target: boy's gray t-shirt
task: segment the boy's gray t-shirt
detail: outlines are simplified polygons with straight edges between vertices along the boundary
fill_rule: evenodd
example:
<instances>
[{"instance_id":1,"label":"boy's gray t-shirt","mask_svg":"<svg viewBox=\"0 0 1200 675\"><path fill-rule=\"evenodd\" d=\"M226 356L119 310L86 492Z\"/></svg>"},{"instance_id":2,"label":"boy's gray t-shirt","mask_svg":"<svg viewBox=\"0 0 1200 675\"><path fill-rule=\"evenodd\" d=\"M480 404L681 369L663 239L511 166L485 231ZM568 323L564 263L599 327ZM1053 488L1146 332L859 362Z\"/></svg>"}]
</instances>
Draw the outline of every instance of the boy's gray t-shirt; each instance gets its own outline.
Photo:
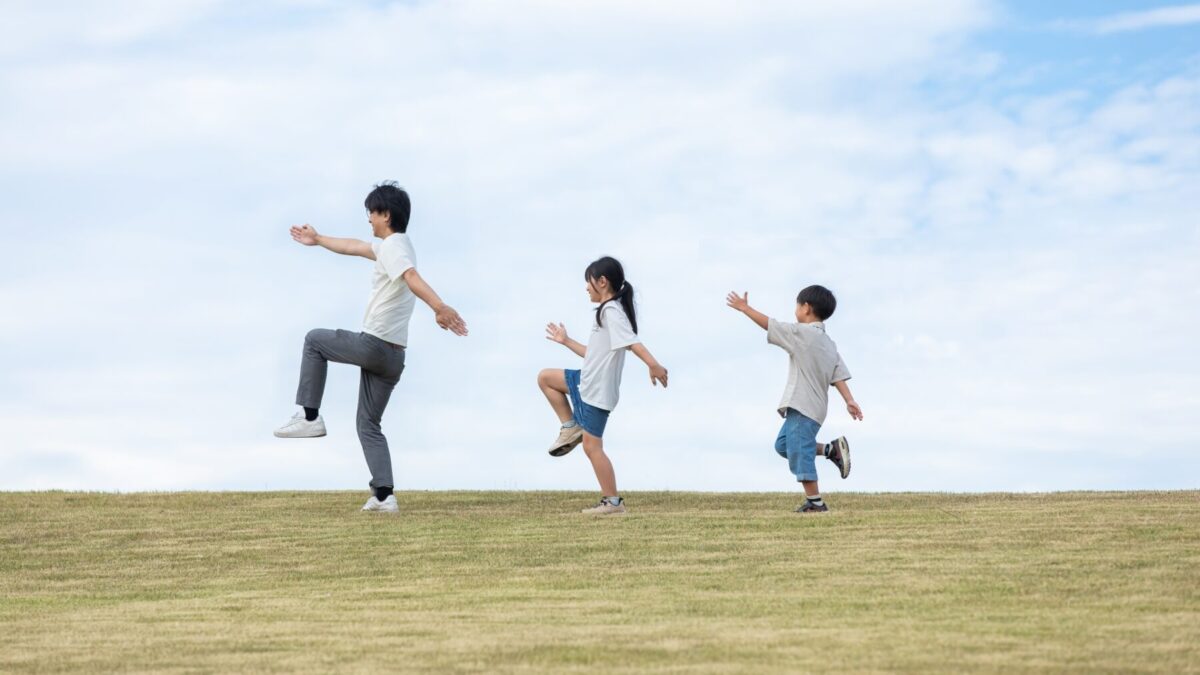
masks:
<instances>
[{"instance_id":1,"label":"boy's gray t-shirt","mask_svg":"<svg viewBox=\"0 0 1200 675\"><path fill-rule=\"evenodd\" d=\"M789 374L787 384L778 409L781 416L785 416L788 408L794 409L822 425L827 413L829 388L833 383L850 379L851 375L837 351L836 344L827 336L823 323L784 323L769 317L767 333L768 343L781 347L789 353Z\"/></svg>"}]
</instances>

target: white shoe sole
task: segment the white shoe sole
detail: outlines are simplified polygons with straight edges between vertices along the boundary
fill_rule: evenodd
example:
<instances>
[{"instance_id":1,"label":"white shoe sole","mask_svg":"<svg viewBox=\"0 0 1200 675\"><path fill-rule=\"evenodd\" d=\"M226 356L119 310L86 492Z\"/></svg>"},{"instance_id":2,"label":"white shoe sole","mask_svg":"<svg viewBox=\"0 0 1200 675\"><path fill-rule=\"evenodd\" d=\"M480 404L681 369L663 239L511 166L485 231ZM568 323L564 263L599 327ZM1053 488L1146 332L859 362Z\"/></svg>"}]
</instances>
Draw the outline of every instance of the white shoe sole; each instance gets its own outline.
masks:
<instances>
[{"instance_id":1,"label":"white shoe sole","mask_svg":"<svg viewBox=\"0 0 1200 675\"><path fill-rule=\"evenodd\" d=\"M843 468L843 472L841 472L841 478L844 479L848 478L851 468L851 459L848 441L843 438L836 439L835 443L837 443L839 449L842 457Z\"/></svg>"},{"instance_id":2,"label":"white shoe sole","mask_svg":"<svg viewBox=\"0 0 1200 675\"><path fill-rule=\"evenodd\" d=\"M327 435L327 431L323 429L318 433L294 433L277 430L274 432L274 436L278 438L312 438L323 437Z\"/></svg>"}]
</instances>

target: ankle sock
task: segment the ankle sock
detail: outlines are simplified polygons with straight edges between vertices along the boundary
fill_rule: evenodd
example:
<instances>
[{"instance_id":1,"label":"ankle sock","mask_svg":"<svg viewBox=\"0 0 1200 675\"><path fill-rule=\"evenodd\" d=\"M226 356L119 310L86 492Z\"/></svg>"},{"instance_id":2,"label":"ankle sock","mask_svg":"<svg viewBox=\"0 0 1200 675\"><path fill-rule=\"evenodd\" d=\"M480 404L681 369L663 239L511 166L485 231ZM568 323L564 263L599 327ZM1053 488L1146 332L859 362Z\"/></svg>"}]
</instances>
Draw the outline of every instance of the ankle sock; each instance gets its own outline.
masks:
<instances>
[{"instance_id":1,"label":"ankle sock","mask_svg":"<svg viewBox=\"0 0 1200 675\"><path fill-rule=\"evenodd\" d=\"M812 504L816 506L823 506L824 504L822 497L819 494L817 495L807 497L807 501Z\"/></svg>"},{"instance_id":2,"label":"ankle sock","mask_svg":"<svg viewBox=\"0 0 1200 675\"><path fill-rule=\"evenodd\" d=\"M304 407L303 409L305 414L306 421L314 421L318 417L319 409L315 408Z\"/></svg>"},{"instance_id":3,"label":"ankle sock","mask_svg":"<svg viewBox=\"0 0 1200 675\"><path fill-rule=\"evenodd\" d=\"M393 494L393 486L385 486L383 487L378 487L374 488L374 493L377 500L381 502Z\"/></svg>"},{"instance_id":4,"label":"ankle sock","mask_svg":"<svg viewBox=\"0 0 1200 675\"><path fill-rule=\"evenodd\" d=\"M561 429L567 429L572 428L579 425L573 419L561 424Z\"/></svg>"},{"instance_id":5,"label":"ankle sock","mask_svg":"<svg viewBox=\"0 0 1200 675\"><path fill-rule=\"evenodd\" d=\"M606 496L602 498L609 504L614 506L618 506L622 504L623 500L620 496L608 497L610 496Z\"/></svg>"}]
</instances>

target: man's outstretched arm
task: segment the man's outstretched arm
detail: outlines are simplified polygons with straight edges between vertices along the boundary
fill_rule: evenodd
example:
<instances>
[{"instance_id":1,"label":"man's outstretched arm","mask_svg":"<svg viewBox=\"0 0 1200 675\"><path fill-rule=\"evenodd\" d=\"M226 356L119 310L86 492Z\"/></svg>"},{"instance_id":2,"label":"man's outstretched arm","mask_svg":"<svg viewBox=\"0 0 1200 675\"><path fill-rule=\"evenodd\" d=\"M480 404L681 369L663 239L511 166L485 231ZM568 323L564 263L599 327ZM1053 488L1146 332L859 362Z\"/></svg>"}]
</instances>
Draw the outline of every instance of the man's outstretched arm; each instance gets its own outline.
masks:
<instances>
[{"instance_id":1,"label":"man's outstretched arm","mask_svg":"<svg viewBox=\"0 0 1200 675\"><path fill-rule=\"evenodd\" d=\"M401 275L414 294L431 308L435 313L435 319L439 327L450 331L459 336L465 336L468 332L465 322L455 309L446 304L421 276L415 268L410 268Z\"/></svg>"},{"instance_id":2,"label":"man's outstretched arm","mask_svg":"<svg viewBox=\"0 0 1200 675\"><path fill-rule=\"evenodd\" d=\"M321 235L310 225L305 224L301 226L292 226L290 230L291 235L294 240L306 246L318 245L333 252L345 255L359 256L375 261L375 255L369 242L350 238L338 238Z\"/></svg>"}]
</instances>

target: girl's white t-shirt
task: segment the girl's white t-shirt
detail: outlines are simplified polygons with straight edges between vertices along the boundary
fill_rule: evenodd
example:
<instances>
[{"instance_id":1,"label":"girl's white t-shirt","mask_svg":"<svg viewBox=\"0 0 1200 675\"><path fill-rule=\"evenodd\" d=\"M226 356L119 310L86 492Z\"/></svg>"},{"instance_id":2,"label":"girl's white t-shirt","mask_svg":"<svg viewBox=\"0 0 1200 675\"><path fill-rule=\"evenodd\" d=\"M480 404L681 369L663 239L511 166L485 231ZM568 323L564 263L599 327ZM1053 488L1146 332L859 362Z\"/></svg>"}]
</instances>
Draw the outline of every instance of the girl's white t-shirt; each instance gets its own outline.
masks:
<instances>
[{"instance_id":1,"label":"girl's white t-shirt","mask_svg":"<svg viewBox=\"0 0 1200 675\"><path fill-rule=\"evenodd\" d=\"M376 259L373 274L371 294L364 317L363 332L394 344L407 346L408 325L414 310L416 298L402 275L416 265L416 256L410 239L405 233L393 233L380 242L372 242L371 246Z\"/></svg>"},{"instance_id":2,"label":"girl's white t-shirt","mask_svg":"<svg viewBox=\"0 0 1200 675\"><path fill-rule=\"evenodd\" d=\"M594 407L609 411L614 410L619 398L619 390L626 348L640 341L619 301L613 301L604 305L601 316L601 326L594 325L588 343L580 378L580 396L584 402Z\"/></svg>"}]
</instances>

